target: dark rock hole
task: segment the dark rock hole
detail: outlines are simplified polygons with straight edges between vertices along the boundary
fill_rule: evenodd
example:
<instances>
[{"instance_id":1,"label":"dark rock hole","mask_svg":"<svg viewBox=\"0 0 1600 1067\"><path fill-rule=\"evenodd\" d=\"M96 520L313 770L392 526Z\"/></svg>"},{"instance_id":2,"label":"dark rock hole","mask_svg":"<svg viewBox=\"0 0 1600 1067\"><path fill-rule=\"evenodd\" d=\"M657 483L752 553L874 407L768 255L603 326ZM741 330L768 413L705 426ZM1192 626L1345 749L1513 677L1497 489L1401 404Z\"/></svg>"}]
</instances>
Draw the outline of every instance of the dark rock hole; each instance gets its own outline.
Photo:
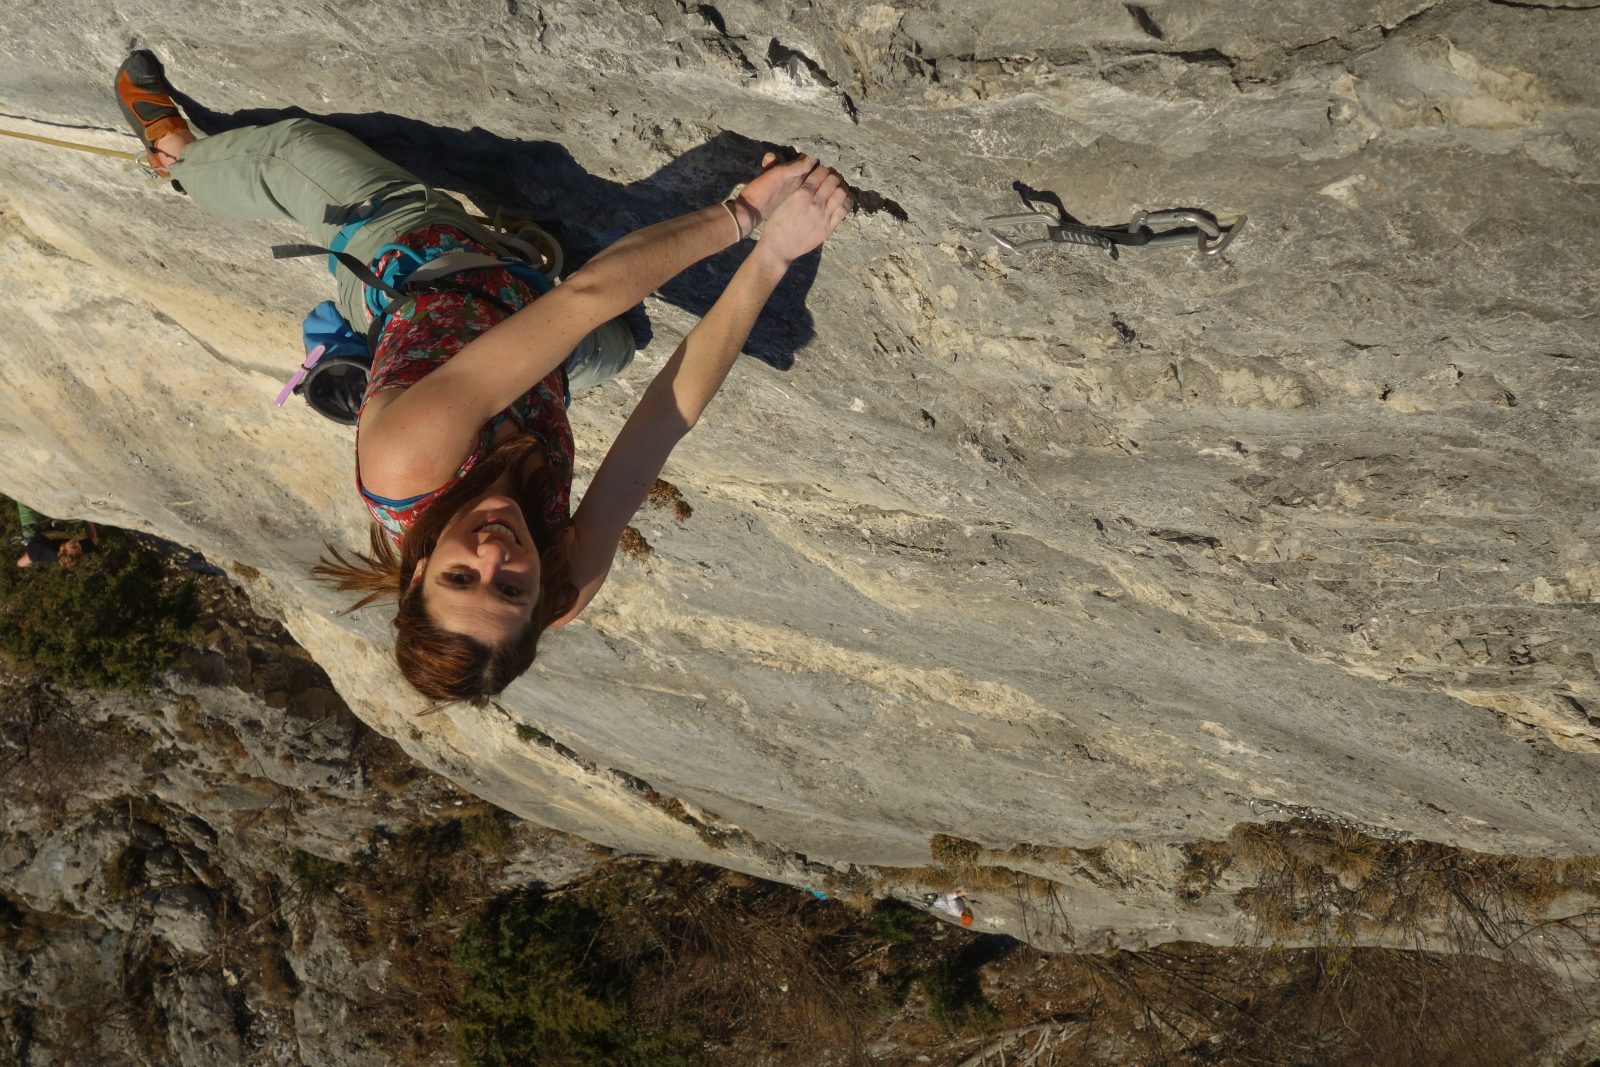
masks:
<instances>
[{"instance_id":1,"label":"dark rock hole","mask_svg":"<svg viewBox=\"0 0 1600 1067\"><path fill-rule=\"evenodd\" d=\"M1165 40L1165 34L1148 10L1142 6L1131 4L1124 4L1126 9L1146 34L1158 40Z\"/></svg>"}]
</instances>

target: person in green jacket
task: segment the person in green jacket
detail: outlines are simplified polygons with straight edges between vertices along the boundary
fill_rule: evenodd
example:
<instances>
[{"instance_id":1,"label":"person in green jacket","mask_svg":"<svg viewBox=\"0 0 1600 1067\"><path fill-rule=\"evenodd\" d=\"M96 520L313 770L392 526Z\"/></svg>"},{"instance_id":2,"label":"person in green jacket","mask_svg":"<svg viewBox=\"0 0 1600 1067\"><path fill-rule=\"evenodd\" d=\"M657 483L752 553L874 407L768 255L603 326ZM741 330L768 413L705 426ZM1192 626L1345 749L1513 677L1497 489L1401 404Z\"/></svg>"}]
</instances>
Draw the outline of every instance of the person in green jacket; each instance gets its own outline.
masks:
<instances>
[{"instance_id":1,"label":"person in green jacket","mask_svg":"<svg viewBox=\"0 0 1600 1067\"><path fill-rule=\"evenodd\" d=\"M15 564L19 568L56 563L65 568L74 567L91 548L98 544L98 533L92 523L85 523L83 532L62 536L61 532L47 529L53 524L50 519L19 501L16 505L23 551Z\"/></svg>"}]
</instances>

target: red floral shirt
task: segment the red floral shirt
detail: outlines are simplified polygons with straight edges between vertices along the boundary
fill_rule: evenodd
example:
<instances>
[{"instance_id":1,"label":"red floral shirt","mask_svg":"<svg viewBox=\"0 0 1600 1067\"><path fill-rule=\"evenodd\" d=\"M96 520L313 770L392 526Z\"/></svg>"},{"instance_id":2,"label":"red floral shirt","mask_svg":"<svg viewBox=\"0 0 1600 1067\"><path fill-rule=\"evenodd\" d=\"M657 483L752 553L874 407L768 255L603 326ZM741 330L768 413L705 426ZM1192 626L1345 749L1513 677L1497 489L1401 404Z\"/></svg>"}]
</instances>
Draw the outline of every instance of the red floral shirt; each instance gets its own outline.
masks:
<instances>
[{"instance_id":1,"label":"red floral shirt","mask_svg":"<svg viewBox=\"0 0 1600 1067\"><path fill-rule=\"evenodd\" d=\"M484 426L476 444L449 481L425 494L398 501L372 495L360 484L358 431L356 484L370 512L397 543L427 507L471 470L488 450L500 425L509 418L520 432L533 435L542 442L560 490L546 504L545 519L551 530L559 530L570 522L570 497L574 444L566 412L567 396L564 371L559 367ZM364 403L379 392L409 387L449 360L470 341L506 317L506 313L490 302L462 293L422 294L390 315L377 344ZM452 225L438 224L407 232L395 242L427 256L435 249L497 254ZM496 297L515 310L530 302L537 295L527 282L505 269L480 269L462 275L461 281ZM400 252L392 252L380 259L376 270L379 275Z\"/></svg>"}]
</instances>

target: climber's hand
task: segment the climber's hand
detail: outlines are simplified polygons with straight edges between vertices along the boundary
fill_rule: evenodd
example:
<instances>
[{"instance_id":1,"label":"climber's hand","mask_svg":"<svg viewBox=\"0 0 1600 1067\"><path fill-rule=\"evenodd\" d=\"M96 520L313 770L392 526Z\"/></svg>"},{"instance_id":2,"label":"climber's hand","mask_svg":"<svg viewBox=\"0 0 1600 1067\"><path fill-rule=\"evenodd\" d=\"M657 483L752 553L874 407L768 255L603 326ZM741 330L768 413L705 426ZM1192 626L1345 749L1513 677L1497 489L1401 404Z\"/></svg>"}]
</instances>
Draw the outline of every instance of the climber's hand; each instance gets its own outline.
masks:
<instances>
[{"instance_id":1,"label":"climber's hand","mask_svg":"<svg viewBox=\"0 0 1600 1067\"><path fill-rule=\"evenodd\" d=\"M741 210L739 222L743 231L748 232L772 217L778 206L800 188L803 181L817 163L812 157L803 155L788 163L778 163L776 155L769 152L762 159L763 172L746 184L738 198L739 203L755 212L754 219Z\"/></svg>"},{"instance_id":2,"label":"climber's hand","mask_svg":"<svg viewBox=\"0 0 1600 1067\"><path fill-rule=\"evenodd\" d=\"M831 234L853 207L852 197L840 174L818 163L804 178L798 189L780 204L766 223L757 250L778 257L786 264L815 249Z\"/></svg>"}]
</instances>

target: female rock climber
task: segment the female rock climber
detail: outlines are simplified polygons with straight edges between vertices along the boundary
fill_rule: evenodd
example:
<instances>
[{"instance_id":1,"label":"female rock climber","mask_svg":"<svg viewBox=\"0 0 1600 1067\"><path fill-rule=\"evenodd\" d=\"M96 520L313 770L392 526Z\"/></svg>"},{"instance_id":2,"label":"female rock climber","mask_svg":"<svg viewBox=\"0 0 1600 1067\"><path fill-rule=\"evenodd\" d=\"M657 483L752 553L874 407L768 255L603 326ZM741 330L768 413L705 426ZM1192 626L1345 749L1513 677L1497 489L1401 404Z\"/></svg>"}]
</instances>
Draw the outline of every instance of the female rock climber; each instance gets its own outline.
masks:
<instances>
[{"instance_id":1,"label":"female rock climber","mask_svg":"<svg viewBox=\"0 0 1600 1067\"><path fill-rule=\"evenodd\" d=\"M806 156L781 164L770 156L738 197L646 228L619 239L542 297L516 270L490 267L459 276L473 290L426 293L391 313L379 334L356 435L356 485L373 518L369 552L342 553L332 546L313 572L342 591L364 593L349 611L389 595L397 599L395 658L406 680L430 700L483 703L531 666L542 631L571 622L604 584L622 534L678 442L695 425L739 354L757 315L794 260L821 245L853 206L839 174ZM344 132L301 118L196 139L174 103L160 63L150 52L138 51L117 71L115 93L157 172L176 181L201 208L232 218L291 218L327 245L347 230L346 252L381 274L397 256L425 260L452 250L502 256L503 248L458 205ZM633 357L631 334L615 318L689 266L746 238L763 223L762 235L718 299L657 374L606 454L576 511L568 511L574 441L564 409L569 395L619 372ZM370 321L362 282L340 270L338 308L359 329ZM347 228L365 209L372 217L351 234Z\"/></svg>"}]
</instances>

